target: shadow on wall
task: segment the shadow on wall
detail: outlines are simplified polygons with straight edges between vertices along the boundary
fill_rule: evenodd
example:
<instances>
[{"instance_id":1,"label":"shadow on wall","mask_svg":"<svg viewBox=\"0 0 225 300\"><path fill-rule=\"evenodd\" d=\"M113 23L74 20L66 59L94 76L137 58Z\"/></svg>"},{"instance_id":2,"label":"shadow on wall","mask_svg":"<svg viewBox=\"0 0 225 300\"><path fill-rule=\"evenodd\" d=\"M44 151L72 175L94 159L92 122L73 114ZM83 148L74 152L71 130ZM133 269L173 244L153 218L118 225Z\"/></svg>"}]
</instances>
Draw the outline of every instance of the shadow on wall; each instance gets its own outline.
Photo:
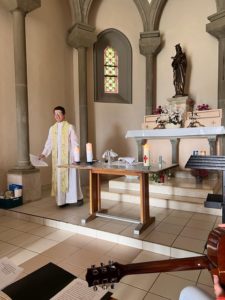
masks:
<instances>
[{"instance_id":1,"label":"shadow on wall","mask_svg":"<svg viewBox=\"0 0 225 300\"><path fill-rule=\"evenodd\" d=\"M187 55L187 69L186 73L185 86L184 90L185 94L189 95L190 97L189 93L190 89L190 81L192 68L192 64L190 56Z\"/></svg>"},{"instance_id":2,"label":"shadow on wall","mask_svg":"<svg viewBox=\"0 0 225 300\"><path fill-rule=\"evenodd\" d=\"M129 149L126 138L125 139L126 132L123 131L120 126L116 125L114 125L111 130L111 135L108 135L103 146L101 156L105 150L109 149L109 150L111 149L119 155L117 156L130 156L129 151Z\"/></svg>"}]
</instances>

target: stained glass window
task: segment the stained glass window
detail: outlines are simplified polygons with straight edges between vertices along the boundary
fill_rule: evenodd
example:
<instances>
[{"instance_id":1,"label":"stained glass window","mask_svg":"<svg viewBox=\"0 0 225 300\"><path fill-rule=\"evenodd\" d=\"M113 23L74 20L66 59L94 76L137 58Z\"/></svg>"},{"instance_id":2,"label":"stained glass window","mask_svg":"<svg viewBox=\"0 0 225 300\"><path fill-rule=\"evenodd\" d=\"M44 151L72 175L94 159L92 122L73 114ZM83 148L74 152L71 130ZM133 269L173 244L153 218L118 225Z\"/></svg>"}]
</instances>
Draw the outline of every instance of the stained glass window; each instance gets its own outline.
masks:
<instances>
[{"instance_id":1,"label":"stained glass window","mask_svg":"<svg viewBox=\"0 0 225 300\"><path fill-rule=\"evenodd\" d=\"M118 93L119 91L119 83L118 85L119 80L118 73L119 75L118 66L118 55L116 50L109 46L104 49L104 92L107 93Z\"/></svg>"},{"instance_id":2,"label":"stained glass window","mask_svg":"<svg viewBox=\"0 0 225 300\"><path fill-rule=\"evenodd\" d=\"M128 104L132 103L132 50L130 42L124 34L118 30L113 28L109 28L101 32L98 36L93 48L94 52L93 60L94 64L94 102L117 103L121 103Z\"/></svg>"}]
</instances>

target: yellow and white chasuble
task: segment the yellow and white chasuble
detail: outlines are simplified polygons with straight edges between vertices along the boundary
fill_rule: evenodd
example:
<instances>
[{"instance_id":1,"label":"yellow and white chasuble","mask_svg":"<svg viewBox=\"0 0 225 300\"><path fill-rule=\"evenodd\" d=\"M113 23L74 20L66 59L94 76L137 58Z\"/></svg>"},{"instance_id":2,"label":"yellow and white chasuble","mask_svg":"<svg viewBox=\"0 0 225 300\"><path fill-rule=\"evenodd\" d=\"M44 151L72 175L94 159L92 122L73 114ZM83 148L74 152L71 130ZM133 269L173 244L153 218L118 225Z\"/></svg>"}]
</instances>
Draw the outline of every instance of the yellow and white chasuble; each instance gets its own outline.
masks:
<instances>
[{"instance_id":1,"label":"yellow and white chasuble","mask_svg":"<svg viewBox=\"0 0 225 300\"><path fill-rule=\"evenodd\" d=\"M67 203L76 203L78 200L83 198L82 191L81 191L79 174L77 170L72 168L66 169L57 168L57 165L67 164L71 164L74 160L74 152L75 146L78 146L78 139L74 130L74 126L65 121L55 123L50 129L47 140L42 154L46 156L46 157L52 153L52 196L56 196L56 201L59 206L63 205Z\"/></svg>"}]
</instances>

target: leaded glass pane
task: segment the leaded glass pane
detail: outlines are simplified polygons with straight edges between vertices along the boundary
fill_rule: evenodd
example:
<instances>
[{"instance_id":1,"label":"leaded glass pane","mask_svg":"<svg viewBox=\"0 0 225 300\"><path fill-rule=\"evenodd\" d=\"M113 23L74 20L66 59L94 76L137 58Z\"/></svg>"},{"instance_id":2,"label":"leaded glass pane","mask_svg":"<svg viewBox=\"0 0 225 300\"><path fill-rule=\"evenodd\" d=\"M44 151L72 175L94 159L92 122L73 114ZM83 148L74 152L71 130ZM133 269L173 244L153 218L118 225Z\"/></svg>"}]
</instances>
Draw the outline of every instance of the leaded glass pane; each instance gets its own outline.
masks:
<instances>
[{"instance_id":1,"label":"leaded glass pane","mask_svg":"<svg viewBox=\"0 0 225 300\"><path fill-rule=\"evenodd\" d=\"M105 93L118 93L118 77L104 77L104 85Z\"/></svg>"},{"instance_id":2,"label":"leaded glass pane","mask_svg":"<svg viewBox=\"0 0 225 300\"><path fill-rule=\"evenodd\" d=\"M107 47L104 51L104 65L115 66L118 64L118 56L115 50L111 47Z\"/></svg>"},{"instance_id":3,"label":"leaded glass pane","mask_svg":"<svg viewBox=\"0 0 225 300\"><path fill-rule=\"evenodd\" d=\"M104 92L107 93L118 93L118 68L118 55L116 51L111 47L106 47L104 51Z\"/></svg>"},{"instance_id":4,"label":"leaded glass pane","mask_svg":"<svg viewBox=\"0 0 225 300\"><path fill-rule=\"evenodd\" d=\"M104 71L104 75L107 76L118 76L118 67L106 66L105 65Z\"/></svg>"}]
</instances>

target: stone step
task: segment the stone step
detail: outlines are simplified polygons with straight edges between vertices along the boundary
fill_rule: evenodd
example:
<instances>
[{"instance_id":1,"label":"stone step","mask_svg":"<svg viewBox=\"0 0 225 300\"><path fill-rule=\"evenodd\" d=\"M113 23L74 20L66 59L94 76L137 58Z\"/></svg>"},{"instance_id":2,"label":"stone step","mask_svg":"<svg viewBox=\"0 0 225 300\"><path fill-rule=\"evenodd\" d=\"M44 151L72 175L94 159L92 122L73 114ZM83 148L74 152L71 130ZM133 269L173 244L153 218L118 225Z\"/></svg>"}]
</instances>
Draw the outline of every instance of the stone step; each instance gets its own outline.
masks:
<instances>
[{"instance_id":1,"label":"stone step","mask_svg":"<svg viewBox=\"0 0 225 300\"><path fill-rule=\"evenodd\" d=\"M175 196L160 194L151 193L149 198L150 206L157 207L174 209L178 210L196 212L215 215L220 216L222 215L222 211L218 209L206 208L204 207L204 203L205 199L195 197ZM126 202L130 203L139 204L140 200L139 192L135 191L124 190L123 192L119 189L109 189L107 185L103 184L101 188L101 200L108 200L122 202Z\"/></svg>"},{"instance_id":2,"label":"stone step","mask_svg":"<svg viewBox=\"0 0 225 300\"><path fill-rule=\"evenodd\" d=\"M149 196L150 206L175 209L180 210L197 212L221 216L222 214L220 209L205 208L204 205L208 193L221 193L220 190L221 184L219 180L204 180L203 183L199 184L192 178L172 178L164 183L160 183L150 182L149 185L150 194ZM101 198L107 200L125 202L140 204L140 188L138 178L134 177L129 177L123 176L109 181L108 183L103 183L101 187Z\"/></svg>"},{"instance_id":3,"label":"stone step","mask_svg":"<svg viewBox=\"0 0 225 300\"><path fill-rule=\"evenodd\" d=\"M108 188L107 184L103 184L101 187L101 195L102 199L104 199L116 201L123 201L125 202L136 203L136 204L140 202L140 195L139 191L131 190L124 190L112 188ZM173 200L183 202L188 201L186 202L197 203L201 203L201 205L204 201L204 199L200 197L191 197L165 194L159 193L152 193L151 191L149 199L153 199L162 200L162 199L167 200Z\"/></svg>"},{"instance_id":4,"label":"stone step","mask_svg":"<svg viewBox=\"0 0 225 300\"><path fill-rule=\"evenodd\" d=\"M151 181L149 183L149 190L151 194L159 194L175 196L185 196L197 198L201 198L205 200L209 192L210 193L219 193L221 184L219 180L205 180L201 183L196 183L195 179L189 178L172 178L164 183L158 183ZM135 191L139 192L140 188L139 182L136 177L130 177L122 176L124 177L119 177L109 181L109 189L115 189L123 191L123 190L130 191Z\"/></svg>"}]
</instances>

